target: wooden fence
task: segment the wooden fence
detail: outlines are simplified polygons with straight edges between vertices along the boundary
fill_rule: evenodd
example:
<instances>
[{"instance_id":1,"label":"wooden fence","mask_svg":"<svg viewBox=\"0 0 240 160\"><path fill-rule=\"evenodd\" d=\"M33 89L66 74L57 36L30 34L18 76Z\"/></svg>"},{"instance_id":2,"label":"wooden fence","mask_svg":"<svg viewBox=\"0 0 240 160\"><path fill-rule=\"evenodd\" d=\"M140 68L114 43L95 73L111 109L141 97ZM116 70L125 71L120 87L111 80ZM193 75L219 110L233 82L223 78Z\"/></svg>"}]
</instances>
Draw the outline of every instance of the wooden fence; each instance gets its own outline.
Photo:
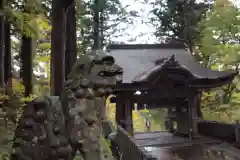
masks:
<instances>
[{"instance_id":1,"label":"wooden fence","mask_svg":"<svg viewBox=\"0 0 240 160\"><path fill-rule=\"evenodd\" d=\"M119 126L118 125L117 132L116 141L119 149L120 155L120 160L157 160L157 159L152 157L143 149L142 149L136 145L136 144L133 137L128 134L124 129Z\"/></svg>"}]
</instances>

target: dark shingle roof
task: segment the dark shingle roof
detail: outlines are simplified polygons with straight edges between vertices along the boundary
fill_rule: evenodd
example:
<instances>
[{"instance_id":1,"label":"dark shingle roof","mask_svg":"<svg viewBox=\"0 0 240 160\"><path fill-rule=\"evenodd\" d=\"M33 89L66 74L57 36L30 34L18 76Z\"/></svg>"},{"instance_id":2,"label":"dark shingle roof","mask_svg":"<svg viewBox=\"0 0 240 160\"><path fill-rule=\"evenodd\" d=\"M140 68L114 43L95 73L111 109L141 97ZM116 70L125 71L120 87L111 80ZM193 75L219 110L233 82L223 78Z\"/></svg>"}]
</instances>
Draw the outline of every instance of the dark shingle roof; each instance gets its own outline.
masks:
<instances>
[{"instance_id":1,"label":"dark shingle roof","mask_svg":"<svg viewBox=\"0 0 240 160\"><path fill-rule=\"evenodd\" d=\"M112 55L115 59L116 63L122 67L124 72L123 77L123 83L131 83L134 78L138 75L154 67L157 60L170 57L169 56L175 55L175 58L182 67L188 70L198 79L214 79L226 77L237 73L231 72L225 72L213 71L209 69L201 67L196 61L192 55L186 50L183 45L175 44L134 44L132 45L120 44L118 45L110 45L108 48Z\"/></svg>"}]
</instances>

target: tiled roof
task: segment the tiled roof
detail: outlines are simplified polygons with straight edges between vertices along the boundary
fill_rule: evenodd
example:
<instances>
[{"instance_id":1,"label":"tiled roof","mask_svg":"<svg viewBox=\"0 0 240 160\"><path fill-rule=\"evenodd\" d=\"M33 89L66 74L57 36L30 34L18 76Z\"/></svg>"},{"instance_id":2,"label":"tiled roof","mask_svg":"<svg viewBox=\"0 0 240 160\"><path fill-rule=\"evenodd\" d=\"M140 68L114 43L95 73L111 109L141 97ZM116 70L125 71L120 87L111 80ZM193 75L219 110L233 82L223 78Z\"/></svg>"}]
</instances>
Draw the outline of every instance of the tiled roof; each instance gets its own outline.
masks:
<instances>
[{"instance_id":1,"label":"tiled roof","mask_svg":"<svg viewBox=\"0 0 240 160\"><path fill-rule=\"evenodd\" d=\"M123 77L123 83L131 83L134 78L142 74L148 70L154 67L157 60L167 58L175 54L175 58L181 66L188 70L198 79L215 79L225 77L236 73L230 72L225 72L213 71L209 69L201 67L195 60L193 56L186 50L185 50L184 46L177 44L121 44L116 45L109 45L108 49L110 53L115 59L116 63L122 67L124 72Z\"/></svg>"}]
</instances>

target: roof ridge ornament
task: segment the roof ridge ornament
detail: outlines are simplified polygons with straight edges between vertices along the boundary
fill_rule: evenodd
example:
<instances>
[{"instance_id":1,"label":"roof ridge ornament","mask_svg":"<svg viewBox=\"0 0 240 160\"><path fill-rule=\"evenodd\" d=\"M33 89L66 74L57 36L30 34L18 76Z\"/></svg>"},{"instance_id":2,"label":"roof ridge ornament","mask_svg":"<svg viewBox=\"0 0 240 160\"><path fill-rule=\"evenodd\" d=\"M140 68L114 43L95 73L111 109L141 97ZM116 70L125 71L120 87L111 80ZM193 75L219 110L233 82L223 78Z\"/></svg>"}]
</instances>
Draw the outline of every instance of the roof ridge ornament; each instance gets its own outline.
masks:
<instances>
[{"instance_id":1,"label":"roof ridge ornament","mask_svg":"<svg viewBox=\"0 0 240 160\"><path fill-rule=\"evenodd\" d=\"M173 56L170 56L163 61L162 66L163 67L174 67L179 66L179 64L175 57L175 54L171 55Z\"/></svg>"}]
</instances>

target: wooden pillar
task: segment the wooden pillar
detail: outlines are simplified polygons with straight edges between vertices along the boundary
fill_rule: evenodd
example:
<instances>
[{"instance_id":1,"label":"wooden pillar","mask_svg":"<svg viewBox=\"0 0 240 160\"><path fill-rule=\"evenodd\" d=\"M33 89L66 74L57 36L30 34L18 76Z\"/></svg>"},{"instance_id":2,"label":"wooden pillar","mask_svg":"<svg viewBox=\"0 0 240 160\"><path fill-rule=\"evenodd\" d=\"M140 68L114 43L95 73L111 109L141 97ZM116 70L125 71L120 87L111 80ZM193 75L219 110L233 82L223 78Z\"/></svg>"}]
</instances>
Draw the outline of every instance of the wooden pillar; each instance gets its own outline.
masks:
<instances>
[{"instance_id":1,"label":"wooden pillar","mask_svg":"<svg viewBox=\"0 0 240 160\"><path fill-rule=\"evenodd\" d=\"M201 109L201 101L202 91L198 91L197 94L197 102L196 103L197 107L197 111L195 112L197 112L197 116L201 119L203 118L203 115Z\"/></svg>"},{"instance_id":2,"label":"wooden pillar","mask_svg":"<svg viewBox=\"0 0 240 160\"><path fill-rule=\"evenodd\" d=\"M188 96L187 94L188 104L186 105L176 109L175 113L174 111L176 117L177 127L176 131L181 134L188 135L191 139L199 136L198 131L197 122L198 124L199 117L200 101L199 93L195 88L189 87L188 90Z\"/></svg>"},{"instance_id":3,"label":"wooden pillar","mask_svg":"<svg viewBox=\"0 0 240 160\"><path fill-rule=\"evenodd\" d=\"M199 100L199 96L198 92L194 88L190 88L189 94L188 96L188 100L189 104L188 104L189 120L189 134L190 138L198 137L199 136L198 131L197 122L199 118L198 119L197 108L198 108L200 104Z\"/></svg>"},{"instance_id":4,"label":"wooden pillar","mask_svg":"<svg viewBox=\"0 0 240 160\"><path fill-rule=\"evenodd\" d=\"M177 133L185 135L188 135L189 133L189 109L188 111L189 107L187 106L183 106L180 108L176 108L176 109L175 113L176 112L175 116L176 114L177 129L176 128Z\"/></svg>"},{"instance_id":5,"label":"wooden pillar","mask_svg":"<svg viewBox=\"0 0 240 160\"><path fill-rule=\"evenodd\" d=\"M116 96L116 112L115 119L118 125L119 125L123 128L131 135L133 135L133 127L132 112L134 103L132 95L129 93L125 93L120 95L120 94Z\"/></svg>"},{"instance_id":6,"label":"wooden pillar","mask_svg":"<svg viewBox=\"0 0 240 160\"><path fill-rule=\"evenodd\" d=\"M118 126L119 124L122 128L123 127L121 121L124 117L123 116L123 110L124 106L121 95L119 94L120 95L116 95L116 109L115 120Z\"/></svg>"},{"instance_id":7,"label":"wooden pillar","mask_svg":"<svg viewBox=\"0 0 240 160\"><path fill-rule=\"evenodd\" d=\"M240 124L238 119L235 124L235 136L236 140L235 138L236 142L236 146L239 147L240 147Z\"/></svg>"},{"instance_id":8,"label":"wooden pillar","mask_svg":"<svg viewBox=\"0 0 240 160\"><path fill-rule=\"evenodd\" d=\"M127 94L125 98L124 113L125 118L124 119L124 129L131 135L133 135L133 124L132 111L134 107L134 105L133 96L131 94Z\"/></svg>"}]
</instances>

